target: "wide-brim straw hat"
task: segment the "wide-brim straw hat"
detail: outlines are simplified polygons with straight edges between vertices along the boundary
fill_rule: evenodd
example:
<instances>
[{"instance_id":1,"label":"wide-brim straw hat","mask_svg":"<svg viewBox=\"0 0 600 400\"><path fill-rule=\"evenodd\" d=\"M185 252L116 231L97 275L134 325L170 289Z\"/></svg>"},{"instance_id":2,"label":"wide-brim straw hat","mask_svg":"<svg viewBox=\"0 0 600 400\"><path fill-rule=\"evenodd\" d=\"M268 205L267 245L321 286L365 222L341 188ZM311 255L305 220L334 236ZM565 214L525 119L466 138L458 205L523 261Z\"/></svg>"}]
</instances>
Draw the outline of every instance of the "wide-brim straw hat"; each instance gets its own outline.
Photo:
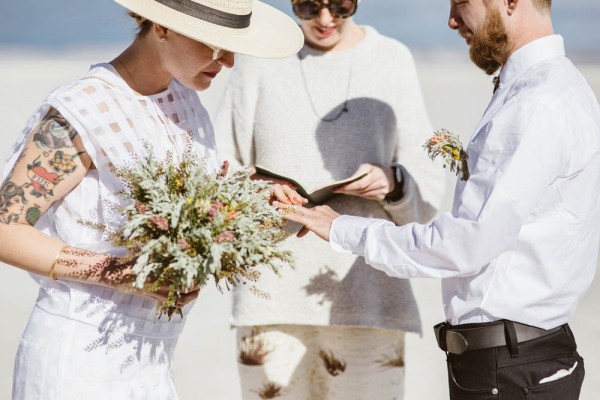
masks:
<instances>
[{"instance_id":1,"label":"wide-brim straw hat","mask_svg":"<svg viewBox=\"0 0 600 400\"><path fill-rule=\"evenodd\" d=\"M149 20L195 40L237 53L266 58L286 57L297 53L304 43L304 37L300 28L289 16L271 6L256 0L114 0L119 4L131 11Z\"/></svg>"}]
</instances>

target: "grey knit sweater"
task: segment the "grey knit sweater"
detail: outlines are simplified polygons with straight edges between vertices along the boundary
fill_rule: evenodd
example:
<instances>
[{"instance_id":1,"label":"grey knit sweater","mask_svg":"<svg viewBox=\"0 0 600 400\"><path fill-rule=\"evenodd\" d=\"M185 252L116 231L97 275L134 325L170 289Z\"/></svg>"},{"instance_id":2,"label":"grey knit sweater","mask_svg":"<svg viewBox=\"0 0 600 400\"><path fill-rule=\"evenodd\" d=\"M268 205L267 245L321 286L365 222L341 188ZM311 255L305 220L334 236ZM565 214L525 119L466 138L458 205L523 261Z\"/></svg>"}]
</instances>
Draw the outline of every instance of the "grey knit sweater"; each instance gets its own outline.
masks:
<instances>
[{"instance_id":1,"label":"grey knit sweater","mask_svg":"<svg viewBox=\"0 0 600 400\"><path fill-rule=\"evenodd\" d=\"M400 224L412 221L426 222L435 216L443 195L443 170L428 159L422 145L432 132L425 108L412 55L403 44L379 34L371 27L363 27L366 33L364 39L352 49L332 52L321 52L305 46L298 55L283 60L264 60L238 56L214 123L219 156L235 165L261 165L310 187L314 187L351 176L362 162L389 166L396 161L404 167L404 198L396 203L390 204L349 196L338 196L327 203L339 213L388 219ZM311 234L301 239L290 237L284 244L297 258L297 269L284 268L281 278L269 272L264 272L257 286L271 295L269 300L258 297L242 285L234 291L233 326L281 324L370 326L421 332L419 315L409 281L389 277L365 264L363 258L334 252L327 243ZM322 121L337 115L345 102L348 88L348 111L333 122Z\"/></svg>"}]
</instances>

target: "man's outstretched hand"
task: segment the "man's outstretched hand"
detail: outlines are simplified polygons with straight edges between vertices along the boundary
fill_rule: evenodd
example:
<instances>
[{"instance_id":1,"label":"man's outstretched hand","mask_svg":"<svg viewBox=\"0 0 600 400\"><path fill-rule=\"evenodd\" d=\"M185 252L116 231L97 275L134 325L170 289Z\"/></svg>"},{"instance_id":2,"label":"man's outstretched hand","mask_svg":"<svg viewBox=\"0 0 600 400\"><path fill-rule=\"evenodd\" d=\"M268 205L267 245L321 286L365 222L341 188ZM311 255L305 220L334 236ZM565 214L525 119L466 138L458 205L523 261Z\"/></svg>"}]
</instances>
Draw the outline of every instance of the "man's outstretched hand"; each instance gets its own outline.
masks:
<instances>
[{"instance_id":1,"label":"man's outstretched hand","mask_svg":"<svg viewBox=\"0 0 600 400\"><path fill-rule=\"evenodd\" d=\"M300 206L295 206L295 211L285 215L286 219L303 225L303 227L296 236L301 237L311 231L313 232L326 241L329 241L329 233L333 220L340 216L340 215L328 206L317 206L313 208L307 208Z\"/></svg>"}]
</instances>

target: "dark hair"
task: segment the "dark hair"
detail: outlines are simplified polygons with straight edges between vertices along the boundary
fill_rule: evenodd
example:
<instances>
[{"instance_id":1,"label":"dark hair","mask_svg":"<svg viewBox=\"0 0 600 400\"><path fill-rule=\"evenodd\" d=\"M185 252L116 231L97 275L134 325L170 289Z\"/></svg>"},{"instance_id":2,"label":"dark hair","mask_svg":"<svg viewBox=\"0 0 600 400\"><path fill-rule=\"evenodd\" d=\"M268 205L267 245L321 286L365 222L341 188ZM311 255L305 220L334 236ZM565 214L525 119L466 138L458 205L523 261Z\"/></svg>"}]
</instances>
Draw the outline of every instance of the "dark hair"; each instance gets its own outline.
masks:
<instances>
[{"instance_id":1,"label":"dark hair","mask_svg":"<svg viewBox=\"0 0 600 400\"><path fill-rule=\"evenodd\" d=\"M24 203L26 203L25 193L22 187L18 186L12 182L9 181L0 187L0 211L4 212L8 211L8 207L10 204L10 200L15 197L20 196Z\"/></svg>"},{"instance_id":2,"label":"dark hair","mask_svg":"<svg viewBox=\"0 0 600 400\"><path fill-rule=\"evenodd\" d=\"M138 31L137 36L139 37L143 36L149 32L153 24L152 21L149 20L144 17L143 17L138 14L131 11L130 10L127 14L135 20L138 26Z\"/></svg>"}]
</instances>

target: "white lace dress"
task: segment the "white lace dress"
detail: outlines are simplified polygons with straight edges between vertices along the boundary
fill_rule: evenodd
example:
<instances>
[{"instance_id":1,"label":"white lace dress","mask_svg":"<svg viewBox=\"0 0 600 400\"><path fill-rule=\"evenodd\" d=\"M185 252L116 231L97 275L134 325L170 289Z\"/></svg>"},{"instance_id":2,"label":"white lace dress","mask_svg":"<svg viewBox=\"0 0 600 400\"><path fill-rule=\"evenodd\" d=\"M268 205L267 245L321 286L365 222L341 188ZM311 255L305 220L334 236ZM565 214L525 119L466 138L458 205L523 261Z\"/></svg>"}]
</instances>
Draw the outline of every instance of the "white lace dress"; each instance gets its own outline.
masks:
<instances>
[{"instance_id":1,"label":"white lace dress","mask_svg":"<svg viewBox=\"0 0 600 400\"><path fill-rule=\"evenodd\" d=\"M39 296L21 340L15 363L13 390L13 400L128 399L160 400L177 399L172 377L172 365L175 345L186 320L175 316L170 322L165 318L156 320L156 301L102 287L54 280L32 274L40 286ZM78 221L87 220L114 226L121 222L111 205L120 200L113 194L121 186L108 167L130 160L132 152L141 153L143 140L151 145L159 157L170 151L176 156L182 152L188 135L192 135L196 151L204 155L210 168L216 169L214 137L211 123L195 92L174 81L165 92L150 96L140 96L132 91L109 63L92 66L89 73L80 80L55 90L29 120L5 167L5 175L12 168L31 130L52 106L57 109L78 132L97 169L91 169L77 187L49 210L36 227L72 246L115 255L120 253L108 243L102 233L84 226ZM191 305L183 309L185 315Z\"/></svg>"}]
</instances>

